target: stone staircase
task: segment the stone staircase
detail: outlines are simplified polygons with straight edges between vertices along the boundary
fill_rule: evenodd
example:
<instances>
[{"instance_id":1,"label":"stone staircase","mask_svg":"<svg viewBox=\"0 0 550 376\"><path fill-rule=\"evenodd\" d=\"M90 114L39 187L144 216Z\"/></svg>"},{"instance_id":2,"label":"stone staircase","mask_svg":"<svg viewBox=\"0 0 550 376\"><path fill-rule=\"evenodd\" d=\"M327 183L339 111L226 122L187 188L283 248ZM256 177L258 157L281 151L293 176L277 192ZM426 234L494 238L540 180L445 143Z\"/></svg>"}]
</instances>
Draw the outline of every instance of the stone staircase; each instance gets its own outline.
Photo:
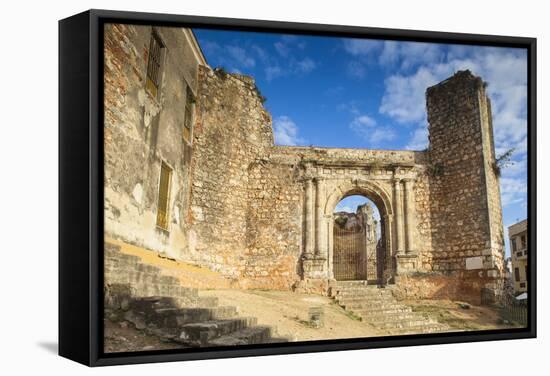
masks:
<instances>
[{"instance_id":1,"label":"stone staircase","mask_svg":"<svg viewBox=\"0 0 550 376\"><path fill-rule=\"evenodd\" d=\"M104 264L105 317L115 320L129 321L138 329L167 341L175 342L184 347L226 346L264 343L287 342L285 338L277 338L273 327L257 325L257 319L253 317L239 317L235 306L219 306L217 297L201 297L197 289L182 287L178 278L163 274L161 267L140 263L140 257L122 253L119 246L105 243Z\"/></svg>"},{"instance_id":2,"label":"stone staircase","mask_svg":"<svg viewBox=\"0 0 550 376\"><path fill-rule=\"evenodd\" d=\"M446 324L442 324L433 319L428 318L417 312L413 312L411 307L404 304L399 303L392 293L391 287L381 288L374 285L367 285L366 281L340 281L333 284L330 289L330 294L340 306L358 316L364 321L370 324L376 328L386 332L391 335L397 335L420 334L442 332L446 331L450 329Z\"/></svg>"}]
</instances>

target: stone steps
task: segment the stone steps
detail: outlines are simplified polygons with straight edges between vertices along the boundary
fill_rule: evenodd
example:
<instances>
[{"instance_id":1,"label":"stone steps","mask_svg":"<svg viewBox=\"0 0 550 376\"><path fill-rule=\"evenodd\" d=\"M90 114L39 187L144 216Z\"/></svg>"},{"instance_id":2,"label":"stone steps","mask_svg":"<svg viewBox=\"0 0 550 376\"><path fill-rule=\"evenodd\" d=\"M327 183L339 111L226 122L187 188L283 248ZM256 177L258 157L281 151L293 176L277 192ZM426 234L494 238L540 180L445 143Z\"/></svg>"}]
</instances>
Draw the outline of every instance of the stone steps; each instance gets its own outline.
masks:
<instances>
[{"instance_id":1,"label":"stone steps","mask_svg":"<svg viewBox=\"0 0 550 376\"><path fill-rule=\"evenodd\" d=\"M179 279L170 276L160 275L153 272L144 272L137 270L118 270L114 271L110 270L106 270L105 275L106 279L113 283L136 283L155 284L159 284L177 286L181 287Z\"/></svg>"},{"instance_id":2,"label":"stone steps","mask_svg":"<svg viewBox=\"0 0 550 376\"><path fill-rule=\"evenodd\" d=\"M194 346L204 346L209 344L213 340L250 327L257 324L257 319L253 317L245 317L243 318L239 318L223 320L215 320L186 324L181 327L180 335L177 341L187 345Z\"/></svg>"},{"instance_id":3,"label":"stone steps","mask_svg":"<svg viewBox=\"0 0 550 376\"><path fill-rule=\"evenodd\" d=\"M343 301L337 301L339 305L347 309L352 310L389 310L398 309L404 306L389 299L387 300L382 300L370 301L367 299L362 300L355 300L351 301L347 300Z\"/></svg>"},{"instance_id":4,"label":"stone steps","mask_svg":"<svg viewBox=\"0 0 550 376\"><path fill-rule=\"evenodd\" d=\"M416 328L430 327L437 323L430 321L422 317L411 317L401 318L392 316L392 317L377 321L369 321L369 323L379 328L391 330L393 329Z\"/></svg>"},{"instance_id":5,"label":"stone steps","mask_svg":"<svg viewBox=\"0 0 550 376\"><path fill-rule=\"evenodd\" d=\"M447 325L441 324L412 311L412 307L399 303L393 295L391 287L385 288L378 288L377 286L369 285L364 281L346 281L334 283L331 287L331 295L337 303L345 309L352 312L361 318L365 322L392 335L397 335L431 333L444 331L449 329Z\"/></svg>"},{"instance_id":6,"label":"stone steps","mask_svg":"<svg viewBox=\"0 0 550 376\"><path fill-rule=\"evenodd\" d=\"M391 329L387 332L392 335L407 335L422 334L439 333L448 331L449 327L445 325L441 324L434 324L430 325L425 325L418 327L412 327Z\"/></svg>"},{"instance_id":7,"label":"stone steps","mask_svg":"<svg viewBox=\"0 0 550 376\"><path fill-rule=\"evenodd\" d=\"M220 337L211 341L210 344L214 346L230 346L252 344L274 343L287 342L287 339L281 338L273 337L272 328L268 326L257 326L253 327L249 327L225 336Z\"/></svg>"},{"instance_id":8,"label":"stone steps","mask_svg":"<svg viewBox=\"0 0 550 376\"><path fill-rule=\"evenodd\" d=\"M401 314L413 312L411 307L406 306L402 305L396 305L395 307L389 308L377 308L375 309L370 307L362 309L353 309L353 313L354 312L363 316L368 316L369 318L379 316L386 316L389 314Z\"/></svg>"},{"instance_id":9,"label":"stone steps","mask_svg":"<svg viewBox=\"0 0 550 376\"><path fill-rule=\"evenodd\" d=\"M335 297L349 298L356 297L382 297L392 296L392 294L390 290L378 291L362 291L359 289L353 290L346 290L342 291L342 290L338 291Z\"/></svg>"},{"instance_id":10,"label":"stone steps","mask_svg":"<svg viewBox=\"0 0 550 376\"><path fill-rule=\"evenodd\" d=\"M202 297L197 289L181 286L178 278L165 275L160 267L141 263L139 257L121 253L119 247L106 243L105 248L105 298L106 317L121 318L132 323L137 329L170 341L177 342L185 347L222 346L264 343L286 342L286 339L273 337L273 329L267 326L257 326L257 319L253 317L238 317L236 306L219 306L217 297Z\"/></svg>"},{"instance_id":11,"label":"stone steps","mask_svg":"<svg viewBox=\"0 0 550 376\"><path fill-rule=\"evenodd\" d=\"M409 321L416 320L419 316L409 313L411 312L385 313L372 314L368 311L353 311L356 315L360 316L363 320L372 324L378 326L378 323L392 322L401 321L406 320L404 321Z\"/></svg>"}]
</instances>

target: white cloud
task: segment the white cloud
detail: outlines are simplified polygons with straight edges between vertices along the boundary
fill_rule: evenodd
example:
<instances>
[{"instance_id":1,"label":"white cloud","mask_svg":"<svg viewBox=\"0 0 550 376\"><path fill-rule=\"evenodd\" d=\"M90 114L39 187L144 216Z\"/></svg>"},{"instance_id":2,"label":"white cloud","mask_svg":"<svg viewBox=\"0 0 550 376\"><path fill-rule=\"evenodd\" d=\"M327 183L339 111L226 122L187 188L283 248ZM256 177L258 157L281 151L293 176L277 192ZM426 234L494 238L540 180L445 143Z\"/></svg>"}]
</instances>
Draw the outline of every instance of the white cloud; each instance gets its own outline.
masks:
<instances>
[{"instance_id":1,"label":"white cloud","mask_svg":"<svg viewBox=\"0 0 550 376\"><path fill-rule=\"evenodd\" d=\"M241 47L233 45L220 45L217 43L209 41L205 41L200 45L208 56L215 56L218 64L225 67L234 72L240 72L244 69L250 69L256 67L256 61L252 55L248 51Z\"/></svg>"},{"instance_id":2,"label":"white cloud","mask_svg":"<svg viewBox=\"0 0 550 376\"><path fill-rule=\"evenodd\" d=\"M380 146L384 142L391 141L395 139L397 134L393 128L388 126L379 127L375 128L368 138L369 142L372 146Z\"/></svg>"},{"instance_id":3,"label":"white cloud","mask_svg":"<svg viewBox=\"0 0 550 376\"><path fill-rule=\"evenodd\" d=\"M248 45L246 43L242 46L235 42L232 44L220 44L210 41L204 41L200 44L206 55L214 59L217 65L224 67L231 72L249 74L253 74L259 70L263 70L266 78L269 81L282 77L293 75L304 75L309 73L317 68L318 62L314 61L311 57L303 56L306 44L302 39L295 36L287 35L283 35L278 41L274 43L275 52L270 53L264 48L256 44ZM298 58L298 54L303 55Z\"/></svg>"},{"instance_id":4,"label":"white cloud","mask_svg":"<svg viewBox=\"0 0 550 376\"><path fill-rule=\"evenodd\" d=\"M350 128L358 135L368 142L371 147L380 146L381 143L395 139L397 134L393 128L388 126L378 126L376 121L369 116L363 114L355 117L350 124Z\"/></svg>"},{"instance_id":5,"label":"white cloud","mask_svg":"<svg viewBox=\"0 0 550 376\"><path fill-rule=\"evenodd\" d=\"M257 55L261 62L266 63L267 63L269 59L269 55L268 54L264 49L257 45L252 45L251 48L252 51Z\"/></svg>"},{"instance_id":6,"label":"white cloud","mask_svg":"<svg viewBox=\"0 0 550 376\"><path fill-rule=\"evenodd\" d=\"M290 53L290 48L287 43L281 42L283 41L279 41L275 43L274 42L274 47L277 52L283 57L287 57Z\"/></svg>"},{"instance_id":7,"label":"white cloud","mask_svg":"<svg viewBox=\"0 0 550 376\"><path fill-rule=\"evenodd\" d=\"M359 39L344 39L343 43L345 51L349 53L354 56L364 56L370 54L375 51L381 47L383 42L377 40Z\"/></svg>"},{"instance_id":8,"label":"white cloud","mask_svg":"<svg viewBox=\"0 0 550 376\"><path fill-rule=\"evenodd\" d=\"M482 77L489 85L487 90L492 103L493 125L497 155L511 148L515 148L518 156L526 152L526 141L527 123L526 118L527 72L526 56L524 52L500 48L452 46L445 59L438 48L430 48L423 44L415 44L406 43L397 45L385 44L382 57L388 61L397 64L401 61L400 70L385 80L385 91L379 109L380 113L386 115L401 124L408 125L416 125L417 129L411 136L408 146L413 148L417 145L427 144L427 132L423 131L426 123L425 92L427 88L449 77L459 70L470 69L473 73ZM417 66L410 74L406 71L413 66ZM422 143L422 136L426 138Z\"/></svg>"},{"instance_id":9,"label":"white cloud","mask_svg":"<svg viewBox=\"0 0 550 376\"><path fill-rule=\"evenodd\" d=\"M353 101L348 102L337 105L337 110L340 111L347 111L351 113L351 114L359 117L360 113L357 101L353 100Z\"/></svg>"},{"instance_id":10,"label":"white cloud","mask_svg":"<svg viewBox=\"0 0 550 376\"><path fill-rule=\"evenodd\" d=\"M356 211L356 209L354 209L347 205L343 204L340 202L335 209L335 212L342 212L340 211L351 213L355 213Z\"/></svg>"},{"instance_id":11,"label":"white cloud","mask_svg":"<svg viewBox=\"0 0 550 376\"><path fill-rule=\"evenodd\" d=\"M275 144L280 145L285 145L290 146L301 145L305 144L306 141L302 138L298 136L298 127L292 119L287 116L279 116L273 120L274 136L275 140Z\"/></svg>"},{"instance_id":12,"label":"white cloud","mask_svg":"<svg viewBox=\"0 0 550 376\"><path fill-rule=\"evenodd\" d=\"M508 166L504 167L502 170L502 177L505 178L509 178L524 174L527 170L527 159L525 155L524 154L523 158L516 160L512 160L513 163ZM498 153L497 156L498 158Z\"/></svg>"},{"instance_id":13,"label":"white cloud","mask_svg":"<svg viewBox=\"0 0 550 376\"><path fill-rule=\"evenodd\" d=\"M526 197L527 189L527 184L525 179L515 178L509 178L503 177L500 179L501 193L501 200L503 206L508 206L512 204L524 202Z\"/></svg>"},{"instance_id":14,"label":"white cloud","mask_svg":"<svg viewBox=\"0 0 550 376\"><path fill-rule=\"evenodd\" d=\"M348 75L353 78L363 79L366 75L366 68L364 64L358 61L350 61L347 65L346 71L347 70Z\"/></svg>"},{"instance_id":15,"label":"white cloud","mask_svg":"<svg viewBox=\"0 0 550 376\"><path fill-rule=\"evenodd\" d=\"M265 71L266 79L269 81L282 76L286 74L280 66L266 66Z\"/></svg>"},{"instance_id":16,"label":"white cloud","mask_svg":"<svg viewBox=\"0 0 550 376\"><path fill-rule=\"evenodd\" d=\"M300 75L309 73L317 68L317 63L309 57L300 58L296 56L301 51L296 52L295 50L303 50L307 44L298 37L290 35L283 35L278 41L273 44L276 54L269 55L266 51L258 47L254 48L256 52L265 66L264 70L266 78L269 81L282 77L293 75Z\"/></svg>"},{"instance_id":17,"label":"white cloud","mask_svg":"<svg viewBox=\"0 0 550 376\"><path fill-rule=\"evenodd\" d=\"M385 92L382 98L379 110L381 114L387 115L402 124L421 123L425 122L426 117L425 96L426 88L433 85L439 81L433 72L429 68L421 67L417 72L412 75L408 76L397 74L391 76L385 80Z\"/></svg>"},{"instance_id":18,"label":"white cloud","mask_svg":"<svg viewBox=\"0 0 550 376\"><path fill-rule=\"evenodd\" d=\"M245 49L241 48L242 47L228 45L225 48L231 58L235 60L235 61L238 66L242 66L248 68L253 68L256 64L254 58L250 57Z\"/></svg>"},{"instance_id":19,"label":"white cloud","mask_svg":"<svg viewBox=\"0 0 550 376\"><path fill-rule=\"evenodd\" d=\"M361 129L370 128L376 126L376 121L372 118L367 115L360 115L362 116L357 116L352 122L350 125L353 129Z\"/></svg>"},{"instance_id":20,"label":"white cloud","mask_svg":"<svg viewBox=\"0 0 550 376\"><path fill-rule=\"evenodd\" d=\"M296 63L296 71L302 73L308 73L312 71L312 70L316 68L316 63L311 59L306 57L305 59L301 60Z\"/></svg>"},{"instance_id":21,"label":"white cloud","mask_svg":"<svg viewBox=\"0 0 550 376\"><path fill-rule=\"evenodd\" d=\"M389 64L394 65L398 64L400 69L406 70L422 63L439 63L444 56L444 51L440 45L433 43L407 42L385 41L383 47L379 60L380 63L383 67Z\"/></svg>"},{"instance_id":22,"label":"white cloud","mask_svg":"<svg viewBox=\"0 0 550 376\"><path fill-rule=\"evenodd\" d=\"M428 129L426 124L415 129L409 142L405 148L409 150L422 150L428 147Z\"/></svg>"}]
</instances>

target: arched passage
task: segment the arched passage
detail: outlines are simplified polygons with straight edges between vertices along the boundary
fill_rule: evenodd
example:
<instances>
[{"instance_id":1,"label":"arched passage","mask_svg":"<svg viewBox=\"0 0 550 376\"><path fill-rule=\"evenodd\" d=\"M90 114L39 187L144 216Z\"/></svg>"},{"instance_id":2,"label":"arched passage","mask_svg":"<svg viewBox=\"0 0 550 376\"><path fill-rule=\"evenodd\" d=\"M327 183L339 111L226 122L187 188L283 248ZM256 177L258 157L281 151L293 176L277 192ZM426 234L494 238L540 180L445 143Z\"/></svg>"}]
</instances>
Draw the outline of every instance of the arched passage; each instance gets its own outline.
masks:
<instances>
[{"instance_id":1,"label":"arched passage","mask_svg":"<svg viewBox=\"0 0 550 376\"><path fill-rule=\"evenodd\" d=\"M339 280L366 280L371 284L380 284L384 285L391 282L394 275L394 269L392 256L392 227L391 223L392 209L390 197L379 187L370 182L359 182L355 181L340 186L328 195L324 211L328 222L328 264L330 277ZM356 226L355 229L343 228L336 222L338 217L334 215L338 204L343 200L352 196L364 197L367 203L372 206L372 214L367 207L356 208L355 218L364 221L361 226ZM379 229L375 240L369 230L373 223L367 224L366 222L373 219L375 209L379 215Z\"/></svg>"},{"instance_id":2,"label":"arched passage","mask_svg":"<svg viewBox=\"0 0 550 376\"><path fill-rule=\"evenodd\" d=\"M384 259L384 236L380 227L380 215L377 206L365 196L359 195L352 195L344 198L338 203L333 214L333 272L335 280L366 280L372 284L378 284L382 278Z\"/></svg>"}]
</instances>

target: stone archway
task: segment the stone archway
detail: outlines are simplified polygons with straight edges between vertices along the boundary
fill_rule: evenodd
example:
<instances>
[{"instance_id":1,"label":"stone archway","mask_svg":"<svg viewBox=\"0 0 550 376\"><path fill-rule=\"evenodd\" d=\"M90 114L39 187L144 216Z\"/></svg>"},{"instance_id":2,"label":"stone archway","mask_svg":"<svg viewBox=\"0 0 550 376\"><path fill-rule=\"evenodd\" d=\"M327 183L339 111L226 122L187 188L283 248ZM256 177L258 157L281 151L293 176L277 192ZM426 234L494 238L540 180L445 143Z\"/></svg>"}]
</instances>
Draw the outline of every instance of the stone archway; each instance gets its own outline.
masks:
<instances>
[{"instance_id":1,"label":"stone archway","mask_svg":"<svg viewBox=\"0 0 550 376\"><path fill-rule=\"evenodd\" d=\"M381 234L379 242L380 250L377 249L376 262L378 270L375 281L371 280L370 283L382 284L384 285L393 281L394 273L395 269L392 257L392 205L390 197L376 183L354 179L343 183L337 186L327 197L324 209L325 216L328 220L327 242L328 252L328 258L327 263L329 278L334 279L339 279L335 272L335 263L336 257L335 252L334 225L334 219L332 214L340 201L345 198L354 195L362 196L372 201L378 210L380 215L381 227Z\"/></svg>"},{"instance_id":2,"label":"stone archway","mask_svg":"<svg viewBox=\"0 0 550 376\"><path fill-rule=\"evenodd\" d=\"M337 164L308 162L303 166L302 179L304 184L303 241L303 251L301 259L302 278L306 280L329 281L334 280L333 260L333 233L334 229L333 212L339 201L350 195L361 195L370 199L379 210L384 234L384 255L383 268L379 282L384 285L395 281L398 275L412 272L418 269L418 254L414 245L415 207L413 187L417 172L412 165L344 164Z\"/></svg>"}]
</instances>

